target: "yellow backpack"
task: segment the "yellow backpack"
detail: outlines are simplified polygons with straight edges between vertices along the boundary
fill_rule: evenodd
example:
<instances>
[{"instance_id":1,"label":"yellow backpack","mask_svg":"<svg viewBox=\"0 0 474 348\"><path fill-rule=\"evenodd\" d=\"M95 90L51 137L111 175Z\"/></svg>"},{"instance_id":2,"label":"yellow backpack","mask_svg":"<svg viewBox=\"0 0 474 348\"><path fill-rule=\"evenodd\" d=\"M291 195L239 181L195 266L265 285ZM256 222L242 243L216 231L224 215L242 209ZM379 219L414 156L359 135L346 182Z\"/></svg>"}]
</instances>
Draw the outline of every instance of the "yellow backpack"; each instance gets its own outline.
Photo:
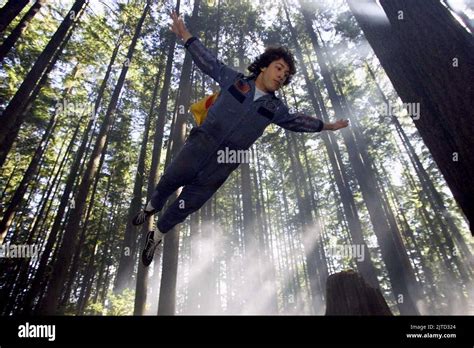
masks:
<instances>
[{"instance_id":1,"label":"yellow backpack","mask_svg":"<svg viewBox=\"0 0 474 348\"><path fill-rule=\"evenodd\" d=\"M200 126L204 121L206 119L209 108L213 105L218 96L219 96L220 92L216 92L211 95L209 95L203 98L190 106L190 110L193 115L197 125Z\"/></svg>"}]
</instances>

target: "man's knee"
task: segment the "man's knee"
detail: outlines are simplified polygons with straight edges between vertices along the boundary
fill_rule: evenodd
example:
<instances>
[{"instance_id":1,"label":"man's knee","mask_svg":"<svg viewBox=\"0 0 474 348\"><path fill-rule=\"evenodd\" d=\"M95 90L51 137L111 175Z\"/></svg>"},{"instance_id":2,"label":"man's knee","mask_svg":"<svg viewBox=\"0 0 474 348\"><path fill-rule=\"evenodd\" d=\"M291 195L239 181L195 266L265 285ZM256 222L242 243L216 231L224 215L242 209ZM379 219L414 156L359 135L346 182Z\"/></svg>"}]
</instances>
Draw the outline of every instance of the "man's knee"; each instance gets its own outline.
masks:
<instances>
[{"instance_id":1,"label":"man's knee","mask_svg":"<svg viewBox=\"0 0 474 348\"><path fill-rule=\"evenodd\" d=\"M198 189L187 186L186 185L181 194L172 204L167 210L163 216L164 219L168 215L177 218L178 216L183 218L183 220L189 215L194 212L201 208L207 200L211 198L215 192L214 190L208 190Z\"/></svg>"},{"instance_id":2,"label":"man's knee","mask_svg":"<svg viewBox=\"0 0 474 348\"><path fill-rule=\"evenodd\" d=\"M190 194L184 191L168 208L163 215L159 220L157 225L160 231L164 233L168 232L172 228L176 225L182 222L191 214L200 209L209 198L211 198L215 191L209 191L209 190L197 192Z\"/></svg>"},{"instance_id":3,"label":"man's knee","mask_svg":"<svg viewBox=\"0 0 474 348\"><path fill-rule=\"evenodd\" d=\"M193 212L200 208L206 201L212 197L216 190L202 189L203 190L193 192L192 194L188 194L180 195L177 200L177 208L184 211L189 211ZM186 190L186 188L182 191Z\"/></svg>"}]
</instances>

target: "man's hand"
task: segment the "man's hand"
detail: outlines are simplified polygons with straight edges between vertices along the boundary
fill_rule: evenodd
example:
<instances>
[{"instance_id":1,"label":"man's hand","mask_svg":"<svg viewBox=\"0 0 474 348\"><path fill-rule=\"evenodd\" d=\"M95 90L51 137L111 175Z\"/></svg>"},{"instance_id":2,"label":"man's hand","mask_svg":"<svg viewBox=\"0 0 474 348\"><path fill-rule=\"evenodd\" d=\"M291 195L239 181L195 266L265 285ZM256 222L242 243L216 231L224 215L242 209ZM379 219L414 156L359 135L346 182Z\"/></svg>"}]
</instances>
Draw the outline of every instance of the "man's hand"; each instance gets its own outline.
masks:
<instances>
[{"instance_id":1,"label":"man's hand","mask_svg":"<svg viewBox=\"0 0 474 348\"><path fill-rule=\"evenodd\" d=\"M349 124L349 120L340 119L333 123L325 123L323 127L323 130L330 130L334 131L339 129L347 127Z\"/></svg>"},{"instance_id":2,"label":"man's hand","mask_svg":"<svg viewBox=\"0 0 474 348\"><path fill-rule=\"evenodd\" d=\"M192 36L187 29L181 16L178 16L176 12L174 10L171 14L171 17L173 21L172 25L170 29L181 39L185 42L190 38L192 37Z\"/></svg>"}]
</instances>

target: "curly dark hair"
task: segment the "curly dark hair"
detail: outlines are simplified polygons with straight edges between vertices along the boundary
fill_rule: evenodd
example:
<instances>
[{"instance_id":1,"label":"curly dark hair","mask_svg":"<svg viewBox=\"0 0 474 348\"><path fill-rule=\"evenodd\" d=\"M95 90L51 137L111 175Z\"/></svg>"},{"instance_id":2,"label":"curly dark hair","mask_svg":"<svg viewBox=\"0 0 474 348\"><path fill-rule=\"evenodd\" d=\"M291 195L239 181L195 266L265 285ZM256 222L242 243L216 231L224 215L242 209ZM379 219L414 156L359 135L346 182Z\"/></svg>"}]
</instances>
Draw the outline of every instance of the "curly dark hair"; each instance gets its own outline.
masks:
<instances>
[{"instance_id":1,"label":"curly dark hair","mask_svg":"<svg viewBox=\"0 0 474 348\"><path fill-rule=\"evenodd\" d=\"M296 73L295 60L293 55L290 50L286 47L282 46L270 46L265 49L264 53L259 56L249 65L247 69L252 73L252 76L257 76L261 73L261 68L268 67L272 62L281 58L288 64L289 68L289 76L282 85L288 85L291 81L292 76Z\"/></svg>"}]
</instances>

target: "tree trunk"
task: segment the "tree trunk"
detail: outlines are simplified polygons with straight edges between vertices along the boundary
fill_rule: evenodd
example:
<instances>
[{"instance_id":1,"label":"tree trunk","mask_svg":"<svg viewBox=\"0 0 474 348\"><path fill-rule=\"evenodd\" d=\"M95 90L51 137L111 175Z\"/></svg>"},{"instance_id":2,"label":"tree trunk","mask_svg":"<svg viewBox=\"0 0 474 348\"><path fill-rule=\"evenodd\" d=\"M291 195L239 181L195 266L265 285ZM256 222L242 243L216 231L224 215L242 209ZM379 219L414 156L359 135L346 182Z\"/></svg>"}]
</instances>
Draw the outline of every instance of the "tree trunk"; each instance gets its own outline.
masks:
<instances>
[{"instance_id":1,"label":"tree trunk","mask_svg":"<svg viewBox=\"0 0 474 348\"><path fill-rule=\"evenodd\" d=\"M0 33L2 33L7 27L15 18L29 2L31 0L8 0L6 4L0 9Z\"/></svg>"},{"instance_id":2,"label":"tree trunk","mask_svg":"<svg viewBox=\"0 0 474 348\"><path fill-rule=\"evenodd\" d=\"M164 240L163 255L163 267L159 298L158 315L175 315L176 289L177 271L178 265L179 227L177 226L168 232ZM182 106L186 113L176 117L176 122L173 130L172 145L170 151L171 159L175 157L183 146L185 138L186 124L187 116L186 112L189 108L191 87L190 84L192 64L192 59L190 54L186 51L181 74L179 87L180 93L177 101L177 105ZM195 0L191 19L192 23L196 23L198 18L198 12L200 5L200 0ZM179 196L179 191L170 196L170 201L173 201Z\"/></svg>"},{"instance_id":3,"label":"tree trunk","mask_svg":"<svg viewBox=\"0 0 474 348\"><path fill-rule=\"evenodd\" d=\"M461 273L464 267L463 262L472 263L473 257L463 237L446 207L441 196L423 165L408 137L397 118L392 116L391 120L395 127L398 135L418 176L424 193L430 204L435 212L435 217L441 229L455 261L459 266ZM389 101L382 90L377 81L374 73L366 61L366 66L370 76L371 76L384 103L388 105ZM459 255L456 249L453 243L453 237L459 249ZM447 230L448 226L452 233L452 237L448 234ZM470 273L467 268L464 272ZM438 228L433 230L434 234ZM440 217L444 217L444 220Z\"/></svg>"},{"instance_id":4,"label":"tree trunk","mask_svg":"<svg viewBox=\"0 0 474 348\"><path fill-rule=\"evenodd\" d=\"M86 273L82 281L82 286L81 291L77 305L77 310L76 308L77 315L82 315L87 304L88 298L93 281L94 276L96 268L94 265L95 260L99 246L99 241L103 224L104 218L108 209L107 206L107 200L110 194L111 179L112 174L108 179L105 195L102 205L99 221L93 242L91 245L90 253L86 268ZM112 201L110 210L112 213L109 219L108 227L107 231L109 231L114 217L115 206ZM108 241L104 245L105 249L108 245ZM105 253L103 251L103 256ZM106 232L107 234L110 232Z\"/></svg>"},{"instance_id":5,"label":"tree trunk","mask_svg":"<svg viewBox=\"0 0 474 348\"><path fill-rule=\"evenodd\" d=\"M26 100L23 106L23 111L21 115L17 120L11 132L7 135L4 143L6 148L11 148L15 141L20 130L20 128L23 119L27 119L33 109L34 103L42 88L48 81L48 77L64 48L72 35L73 31L72 28L65 38L49 63L45 71L40 80L36 85L33 90L28 100ZM2 154L0 149L0 166L2 166L7 157L8 153Z\"/></svg>"},{"instance_id":6,"label":"tree trunk","mask_svg":"<svg viewBox=\"0 0 474 348\"><path fill-rule=\"evenodd\" d=\"M151 300L151 306L150 310L153 314L158 312L159 296L159 290L161 290L161 282L162 270L159 269L162 264L162 255L161 251L164 249L159 249L158 255L156 255L153 261L153 275L151 279L152 283L151 296L154 296ZM178 115L177 111L180 106L175 102L173 114L174 116L170 128L170 135L168 139L167 150L165 159L164 168L168 166L172 159L171 152L174 126L176 122ZM166 210L167 206L166 204L165 206L159 214L160 218L162 213ZM180 93L178 92L175 100L179 100ZM157 176L155 180L155 186L158 182L158 176ZM189 85L192 85L193 81L189 81ZM150 223L151 228L153 228L153 224ZM158 171L153 174L158 175ZM163 137L163 132L161 134Z\"/></svg>"},{"instance_id":7,"label":"tree trunk","mask_svg":"<svg viewBox=\"0 0 474 348\"><path fill-rule=\"evenodd\" d=\"M98 270L98 274L96 290L94 297L94 303L97 303L98 301L103 280L104 280L104 274L107 267L107 262L108 264L107 258L109 255L110 243L111 245L112 232L114 229L113 223L114 219L109 220L109 225L106 231L106 237L105 244L103 244L102 256ZM114 202L110 202L112 203L112 213L114 214L115 207ZM107 278L104 282L107 283Z\"/></svg>"},{"instance_id":8,"label":"tree trunk","mask_svg":"<svg viewBox=\"0 0 474 348\"><path fill-rule=\"evenodd\" d=\"M350 189L350 179L348 176L346 166L342 159L342 157L336 137L332 132L323 132L321 136L325 145L334 175L337 187L341 197L341 202L351 237L354 243L364 248L366 257L361 262L357 261L357 267L371 286L378 287L378 282L375 269L372 263L368 247L367 248L362 231L362 225L358 215L358 209L355 202L354 197ZM326 122L329 122L329 117L325 106L323 97L319 89L314 87L310 79L307 71L304 65L302 65L303 72L311 101L315 112L318 117ZM297 50L298 60L303 61L298 48ZM313 69L313 75L316 76L316 74ZM294 45L297 45L297 40Z\"/></svg>"},{"instance_id":9,"label":"tree trunk","mask_svg":"<svg viewBox=\"0 0 474 348\"><path fill-rule=\"evenodd\" d=\"M75 251L72 260L68 279L65 283L65 288L62 302L58 305L61 307L65 306L69 298L76 274L80 264L81 254L84 246L84 242L86 238L86 234L90 220L90 217L94 208L95 199L99 182L102 176L99 169L94 179L94 181L90 199L88 205L86 214L83 225L84 226L80 227L81 232L79 240L76 244ZM100 158L99 164L98 168L102 168L106 155L107 151L108 143L106 143ZM110 175L109 177L106 196L110 187ZM114 129L113 124L111 129ZM113 174L111 172L111 177Z\"/></svg>"},{"instance_id":10,"label":"tree trunk","mask_svg":"<svg viewBox=\"0 0 474 348\"><path fill-rule=\"evenodd\" d=\"M324 132L322 136L328 155L335 181L341 198L341 202L351 238L354 244L362 246L364 249L366 257L361 261L356 261L358 270L366 280L372 287L378 287L377 274L372 262L369 249L365 241L362 231L362 227L357 206L352 192L350 188L350 181L353 180L348 173L348 169L343 161L341 152L335 135L331 132ZM329 122L329 116L324 103L324 99L318 87L314 88L310 82L307 82L310 95L315 111L321 119ZM317 75L313 69L313 76ZM305 80L310 81L308 76Z\"/></svg>"},{"instance_id":11,"label":"tree trunk","mask_svg":"<svg viewBox=\"0 0 474 348\"><path fill-rule=\"evenodd\" d=\"M16 269L3 268L3 271L10 274L9 279L3 283L8 284L8 286L2 289L0 297L4 300L0 301L7 304L4 309L8 314L17 305L16 312L18 313L21 308L21 299L28 286L28 281L29 273L33 273L35 266L28 257L27 259L18 260L18 268ZM29 233L27 239L21 241L25 244L30 245L34 244L39 246L39 250L41 250L41 243L38 242L39 238L36 232L41 218L48 205L51 206L49 198L57 180L61 172L67 155L70 150L70 143L63 156L63 149L66 143L66 139L64 139L59 152L57 156L51 172L56 174L50 177L47 182L39 204L40 208L34 219L33 227L28 229ZM56 170L57 164L61 162L58 170Z\"/></svg>"},{"instance_id":12,"label":"tree trunk","mask_svg":"<svg viewBox=\"0 0 474 348\"><path fill-rule=\"evenodd\" d=\"M81 143L75 154L73 162L71 166L54 220L53 225L51 228L45 248L41 255L41 257L37 272L27 296L25 308L32 308L34 299L39 293L41 289L41 285L46 278L44 274L46 270L47 264L55 243L60 246L58 235L63 221L67 221L68 217L64 218L64 214L68 205L71 204L70 195L73 190L77 176L82 172L80 169L83 156L86 158L85 153L88 147L89 137L93 139L93 132L91 133L95 118L102 101L104 94L111 72L113 66L118 53L121 41L121 35L114 49L105 76L100 85L94 107L93 115L88 119L88 123L82 137Z\"/></svg>"},{"instance_id":13,"label":"tree trunk","mask_svg":"<svg viewBox=\"0 0 474 348\"><path fill-rule=\"evenodd\" d=\"M474 56L474 46L472 37L439 1L429 0L422 3L406 0L380 1L383 11L374 0L357 1L351 0L347 2L398 94L405 103L418 103L421 112L420 117L413 117L414 123L443 175L454 196L470 223L471 232L474 236L474 217L474 182L464 180L474 176L474 165L472 149L474 149L474 124L468 116L474 108L472 94L473 66L471 57ZM387 17L390 23L370 20L362 9L369 4L375 12L371 15Z\"/></svg>"},{"instance_id":14,"label":"tree trunk","mask_svg":"<svg viewBox=\"0 0 474 348\"><path fill-rule=\"evenodd\" d=\"M294 313L296 308L297 296L300 285L298 270L296 259L297 256L293 246L294 245L293 241L295 233L286 227L286 222L290 220L289 209L289 204L285 187L285 180L281 171L280 174L280 179L282 191L283 203L283 212L280 212L279 217L279 224L276 230L280 232L280 238L283 244L282 250L284 254L282 263L285 269L288 268L288 272L285 277L287 280L288 287L283 295L289 299L284 298L286 307L286 314ZM319 296L318 291L317 274L311 278L311 275L307 276L310 282L308 291L312 297L314 292L316 295L315 300L310 302L311 309L314 313L318 313L321 309L320 304L316 302L316 298ZM316 283L312 285L312 281L316 281ZM315 268L314 263L310 266ZM298 228L294 228L295 231Z\"/></svg>"},{"instance_id":15,"label":"tree trunk","mask_svg":"<svg viewBox=\"0 0 474 348\"><path fill-rule=\"evenodd\" d=\"M306 204L306 200L300 192L299 184L307 178L299 177L302 173L296 159L300 155L294 147L294 143L291 139L294 135L285 130L288 150L288 154L290 158L291 168L291 175L295 190L297 201L299 220L301 224L303 244L308 277L311 285L311 295L314 314L320 313L323 301L322 285L325 281L325 273L321 266L321 259L319 251L319 245L320 241L318 236L320 228L316 227L317 231L313 230L314 222ZM308 191L303 188L306 193Z\"/></svg>"},{"instance_id":16,"label":"tree trunk","mask_svg":"<svg viewBox=\"0 0 474 348\"><path fill-rule=\"evenodd\" d=\"M24 174L22 180L16 190L6 210L3 215L2 221L0 223L0 244L1 244L8 231L13 219L13 217L26 191L28 186L32 180L34 175L38 172L38 168L42 168L40 162L43 158L43 156L55 130L61 116L62 115L58 115L58 109L54 113L51 117L35 152L31 160L29 165ZM76 64L71 73L71 78L75 79L79 70L79 64ZM63 90L63 100L65 100L66 96L70 93L72 88L70 87Z\"/></svg>"},{"instance_id":17,"label":"tree trunk","mask_svg":"<svg viewBox=\"0 0 474 348\"><path fill-rule=\"evenodd\" d=\"M22 179L9 203L0 223L0 243L1 245L12 223L14 215L24 196L28 187L28 185L37 171L39 163L51 138L52 133L57 123L56 114L54 114L51 118L39 144L22 178Z\"/></svg>"},{"instance_id":18,"label":"tree trunk","mask_svg":"<svg viewBox=\"0 0 474 348\"><path fill-rule=\"evenodd\" d=\"M256 168L253 172L254 186L256 201L256 218L258 229L258 237L260 254L261 269L260 274L264 293L267 298L267 305L264 309L266 314L276 314L278 309L277 306L277 294L275 284L274 262L273 257L270 238L269 239L264 206L261 175L257 149L256 147L254 152L253 148L251 158L256 159Z\"/></svg>"},{"instance_id":19,"label":"tree trunk","mask_svg":"<svg viewBox=\"0 0 474 348\"><path fill-rule=\"evenodd\" d=\"M141 146L137 169L134 182L133 196L128 213L126 226L123 243L122 245L117 273L115 278L114 293L118 294L132 285L130 281L133 275L133 271L135 258L136 242L136 230L130 222L140 209L142 202L142 190L144 179L146 152L149 141L149 133L151 122L155 112L156 99L163 71L162 61L164 56L162 55L160 59L159 68L157 73L149 111L148 115L145 121L145 127L143 136ZM159 149L161 153L161 141ZM164 114L162 119L165 119Z\"/></svg>"},{"instance_id":20,"label":"tree trunk","mask_svg":"<svg viewBox=\"0 0 474 348\"><path fill-rule=\"evenodd\" d=\"M118 99L124 84L128 69L129 64L132 60L135 48L139 38L144 21L150 7L151 0L148 0L142 15L136 27L134 35L127 54L125 63L123 64L121 72L114 90L98 136L86 170L81 181L75 201L75 206L67 223L60 251L58 255L58 259L53 271L50 283L41 310L42 314L52 314L56 312L58 304L61 289L71 260L70 256L75 248L75 237L81 221L85 206L86 199L88 195L92 180L100 168L98 168L99 160L108 138L108 134L115 115Z\"/></svg>"},{"instance_id":21,"label":"tree trunk","mask_svg":"<svg viewBox=\"0 0 474 348\"><path fill-rule=\"evenodd\" d=\"M344 271L330 276L327 281L326 295L327 301L326 316L337 315L354 315L358 316L362 315L391 316L392 314L386 302L378 288L374 288L367 284L363 278L357 273L353 271Z\"/></svg>"},{"instance_id":22,"label":"tree trunk","mask_svg":"<svg viewBox=\"0 0 474 348\"><path fill-rule=\"evenodd\" d=\"M35 243L36 245L40 245L40 250L42 250L44 239L47 237L45 232L43 232L42 228L49 215L53 202L60 185L60 179L63 173L66 162L70 154L78 132L80 127L80 122L77 126L64 154L59 165L59 169L56 171L56 162L53 168L52 173L56 172L55 177L51 177L46 186L47 188L43 194L41 207L36 215L34 220L31 225L30 230L30 237L26 244L30 244ZM21 271L18 279L15 285L18 289L22 289L22 298L26 295L24 290L28 288L29 281L28 280L33 278L38 266L38 259L36 263L31 265L29 270L25 267L25 270ZM58 155L57 160L58 161L62 154L62 148ZM29 266L26 261L25 266ZM53 194L51 198L51 193Z\"/></svg>"},{"instance_id":23,"label":"tree trunk","mask_svg":"<svg viewBox=\"0 0 474 348\"><path fill-rule=\"evenodd\" d=\"M154 191L159 179L159 175L158 171L161 159L161 152L163 144L163 134L166 121L171 78L171 73L173 64L176 41L176 36L172 35L168 40L169 44L167 58L164 75L163 87L160 94L160 105L158 111L158 117L156 123L153 141L153 148L152 159L148 181L147 192L147 203L151 200ZM134 315L144 315L147 298L148 274L149 268L144 266L139 259L138 266L135 297ZM154 219L148 219L141 229L141 235L139 241L140 246L144 246L145 237L148 232L154 228ZM178 0L176 10L179 11L179 0Z\"/></svg>"},{"instance_id":24,"label":"tree trunk","mask_svg":"<svg viewBox=\"0 0 474 348\"><path fill-rule=\"evenodd\" d=\"M46 0L37 0L31 7L12 31L8 37L4 40L0 47L0 64L6 56L10 50L15 44L27 27L33 18L39 11Z\"/></svg>"},{"instance_id":25,"label":"tree trunk","mask_svg":"<svg viewBox=\"0 0 474 348\"><path fill-rule=\"evenodd\" d=\"M74 4L53 36L46 46L25 78L17 91L6 107L2 114L0 128L0 166L2 166L14 140L21 125L24 121L26 116L23 112L30 101L30 98L37 84L48 69L48 65L54 65L55 61L51 60L58 57L57 52L59 47L64 47L65 43L65 38L69 38L68 32L72 30L86 7L88 0L76 0Z\"/></svg>"},{"instance_id":26,"label":"tree trunk","mask_svg":"<svg viewBox=\"0 0 474 348\"><path fill-rule=\"evenodd\" d=\"M4 202L8 190L10 186L10 184L13 178L16 176L18 168L18 163L15 163L15 164L4 186L4 190L3 188L2 193L0 196L0 202ZM2 174L4 174L3 172ZM3 206L2 207L3 209Z\"/></svg>"},{"instance_id":27,"label":"tree trunk","mask_svg":"<svg viewBox=\"0 0 474 348\"><path fill-rule=\"evenodd\" d=\"M347 175L342 159L335 136L331 132L322 134L335 175L337 184L340 192L344 210L348 221L351 234L355 243L363 247L367 256L362 262L358 262L357 265L363 274L365 274L371 285L377 288L378 284L376 274L370 258L369 251L363 237L361 226L353 196L349 188ZM307 70L303 67L303 73L305 77L314 109L319 117L328 122L328 116L324 105L322 96L317 88L313 88L312 82L310 80ZM299 60L303 62L302 52L296 39L296 33L291 24L289 16L287 16L294 43L296 47L296 53ZM312 32L311 26L307 30Z\"/></svg>"},{"instance_id":28,"label":"tree trunk","mask_svg":"<svg viewBox=\"0 0 474 348\"><path fill-rule=\"evenodd\" d=\"M361 189L377 239L382 251L382 256L388 272L392 286L401 314L408 315L419 314L415 303L418 299L419 293L419 284L417 283L397 227L393 220L393 216L387 215L383 208L384 204L379 191L373 170L370 166L371 160L366 151L364 142L359 136L358 143L349 129L340 132L348 149L349 157ZM305 20L306 27L319 63L326 88L337 118L343 118L345 114L343 110L341 101L337 94L325 59L322 54L315 34L312 28L311 14L303 8L302 12ZM359 133L356 127L355 134Z\"/></svg>"},{"instance_id":29,"label":"tree trunk","mask_svg":"<svg viewBox=\"0 0 474 348\"><path fill-rule=\"evenodd\" d=\"M309 178L305 176L300 158L300 153L296 139L295 133L286 133L290 137L288 139L291 143L292 152L289 153L294 162L294 167L296 171L297 182L301 182L303 190L302 205L306 219L306 225L312 230L306 231L307 235L304 237L307 243L313 243L314 253L316 259L319 275L320 284L325 284L328 276L328 271L323 243L323 237L322 235L323 227L317 219L316 222L313 218L311 203L311 198L307 196L311 195L311 190L308 185ZM295 101L295 105L299 105L296 102L296 97L293 87L292 89L293 97ZM314 212L318 215L317 211ZM298 185L296 187L298 190Z\"/></svg>"}]
</instances>

